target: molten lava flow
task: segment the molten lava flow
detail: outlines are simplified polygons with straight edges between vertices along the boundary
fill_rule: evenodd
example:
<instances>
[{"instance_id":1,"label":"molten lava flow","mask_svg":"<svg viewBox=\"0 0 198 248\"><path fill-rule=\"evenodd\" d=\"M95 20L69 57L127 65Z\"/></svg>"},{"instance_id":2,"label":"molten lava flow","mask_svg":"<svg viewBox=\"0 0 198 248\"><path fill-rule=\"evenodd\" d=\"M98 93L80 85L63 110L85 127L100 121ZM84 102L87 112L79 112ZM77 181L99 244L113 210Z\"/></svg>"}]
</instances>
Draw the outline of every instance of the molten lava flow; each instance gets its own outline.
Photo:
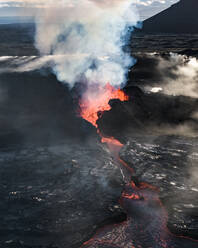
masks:
<instances>
[{"instance_id":1,"label":"molten lava flow","mask_svg":"<svg viewBox=\"0 0 198 248\"><path fill-rule=\"evenodd\" d=\"M134 193L130 194L128 194L124 192L123 191L122 198L125 198L133 200L139 200L140 198L140 196L139 195Z\"/></svg>"},{"instance_id":2,"label":"molten lava flow","mask_svg":"<svg viewBox=\"0 0 198 248\"><path fill-rule=\"evenodd\" d=\"M104 87L96 85L89 87L85 94L84 95L83 99L81 99L80 104L81 111L80 115L86 120L96 127L97 127L98 113L99 112L107 111L111 109L110 105L108 104L111 99L118 99L121 101L125 101L129 100L129 98L121 89L117 89L112 86L108 83L104 86Z\"/></svg>"},{"instance_id":3,"label":"molten lava flow","mask_svg":"<svg viewBox=\"0 0 198 248\"><path fill-rule=\"evenodd\" d=\"M119 141L112 137L108 138L106 137L102 137L101 142L104 143L108 143L108 144L113 146L117 146L121 148L123 145L123 144L119 142Z\"/></svg>"},{"instance_id":4,"label":"molten lava flow","mask_svg":"<svg viewBox=\"0 0 198 248\"><path fill-rule=\"evenodd\" d=\"M133 210L128 212L128 216L126 221L119 225L106 228L97 233L92 239L84 243L82 247L105 247L107 246L124 248L129 247L133 248L144 247L140 244L146 242L150 244L146 247L159 247L161 248L176 247L171 244L175 243L180 244L184 242L168 232L166 225L168 216L158 196L158 189L155 187L146 183L139 183L138 187L133 181L126 185L126 188L123 192L120 201L121 205L129 207L133 206ZM130 98L120 89L115 89L109 83L104 87L100 87L98 86L89 88L84 97L80 102L81 116L97 128L97 121L99 117L99 113L110 110L109 100L114 99L119 99L122 101L126 101ZM118 156L123 144L113 137L103 137L98 129L98 133L101 135L101 142L106 143L116 162L117 162L126 167L129 172L133 174L133 169ZM140 207L140 213L138 217L134 216L131 215L135 208L136 208ZM160 206L160 208L155 207L152 212L151 209L153 205ZM194 240L188 247L194 247ZM148 240L144 239L148 236ZM142 219L138 218L142 216Z\"/></svg>"},{"instance_id":5,"label":"molten lava flow","mask_svg":"<svg viewBox=\"0 0 198 248\"><path fill-rule=\"evenodd\" d=\"M87 90L80 102L80 107L81 111L80 113L81 117L89 122L98 129L97 122L97 121L99 117L99 112L107 111L111 109L109 102L112 99L118 99L121 101L125 101L129 100L129 98L121 89L117 89L112 86L108 83L103 87L97 85L93 85L87 89ZM101 136L101 141L102 143L106 143L109 149L114 157L116 161L120 163L125 167L132 173L133 173L133 169L129 166L122 160L120 159L119 154L120 150L123 146L123 144L113 137L103 137L98 130L98 132Z\"/></svg>"},{"instance_id":6,"label":"molten lava flow","mask_svg":"<svg viewBox=\"0 0 198 248\"><path fill-rule=\"evenodd\" d=\"M97 122L99 116L98 112L99 113L110 110L111 108L108 102L112 99L118 99L121 101L125 101L129 100L129 98L121 89L117 89L112 86L108 83L104 86L104 87L96 85L91 85L86 92L80 102L80 107L81 111L80 113L81 117L88 121L89 122L98 129ZM103 137L98 130L98 132L101 136L101 141L102 143L106 143L108 147L115 159L125 167L132 173L133 173L133 169L128 166L124 161L120 159L119 154L121 148L122 148L123 144L113 137Z\"/></svg>"}]
</instances>

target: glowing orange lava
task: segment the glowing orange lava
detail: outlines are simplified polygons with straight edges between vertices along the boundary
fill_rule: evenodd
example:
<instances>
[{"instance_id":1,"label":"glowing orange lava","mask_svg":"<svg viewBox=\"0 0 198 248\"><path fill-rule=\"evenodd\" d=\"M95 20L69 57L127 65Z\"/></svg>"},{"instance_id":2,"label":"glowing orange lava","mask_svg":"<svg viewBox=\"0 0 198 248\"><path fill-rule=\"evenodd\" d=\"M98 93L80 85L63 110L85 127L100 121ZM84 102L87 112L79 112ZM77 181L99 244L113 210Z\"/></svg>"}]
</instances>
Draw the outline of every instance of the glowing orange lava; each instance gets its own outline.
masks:
<instances>
[{"instance_id":1,"label":"glowing orange lava","mask_svg":"<svg viewBox=\"0 0 198 248\"><path fill-rule=\"evenodd\" d=\"M89 122L98 129L97 123L98 117L99 119L98 113L100 112L107 111L111 109L111 105L110 107L109 102L111 99L118 99L121 101L125 101L129 100L129 98L121 89L117 89L112 86L108 83L103 87L96 85L91 86L93 87L89 87L84 95L83 99L81 99L80 103L79 103L81 111L80 113L81 117ZM115 159L117 161L123 165L125 167L132 173L134 172L132 168L119 157L119 153L121 149L123 146L123 144L113 137L104 137L101 135L99 129L98 132L100 134L102 143L106 143L108 147Z\"/></svg>"},{"instance_id":2,"label":"glowing orange lava","mask_svg":"<svg viewBox=\"0 0 198 248\"><path fill-rule=\"evenodd\" d=\"M85 94L84 95L83 99L81 99L80 104L81 111L80 115L86 120L96 127L97 127L98 113L99 112L107 111L111 109L110 105L108 104L111 99L118 99L121 101L125 101L129 100L129 98L121 89L117 89L112 86L108 83L104 86L104 87L96 85L89 87Z\"/></svg>"},{"instance_id":3,"label":"glowing orange lava","mask_svg":"<svg viewBox=\"0 0 198 248\"><path fill-rule=\"evenodd\" d=\"M128 194L124 192L122 194L122 198L126 198L132 200L139 200L140 198L140 196L139 195L134 193L130 194Z\"/></svg>"}]
</instances>

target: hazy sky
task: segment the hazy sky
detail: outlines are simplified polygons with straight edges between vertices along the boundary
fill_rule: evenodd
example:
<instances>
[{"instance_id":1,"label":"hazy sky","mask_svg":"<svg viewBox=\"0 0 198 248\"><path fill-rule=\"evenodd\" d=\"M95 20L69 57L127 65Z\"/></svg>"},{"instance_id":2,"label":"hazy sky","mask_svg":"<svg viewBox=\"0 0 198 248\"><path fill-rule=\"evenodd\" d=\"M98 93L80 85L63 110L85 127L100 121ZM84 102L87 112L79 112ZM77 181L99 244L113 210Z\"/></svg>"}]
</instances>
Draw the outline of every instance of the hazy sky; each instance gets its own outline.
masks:
<instances>
[{"instance_id":1,"label":"hazy sky","mask_svg":"<svg viewBox=\"0 0 198 248\"><path fill-rule=\"evenodd\" d=\"M49 5L49 2L53 4L57 2L57 0L5 0L0 0L0 16L19 15L30 15L32 11L33 13L35 8L39 8L46 4L46 1ZM178 0L135 0L137 5L142 19L148 18L149 17L155 14L168 7L174 3L180 1ZM61 0L59 1L63 1L65 0Z\"/></svg>"}]
</instances>

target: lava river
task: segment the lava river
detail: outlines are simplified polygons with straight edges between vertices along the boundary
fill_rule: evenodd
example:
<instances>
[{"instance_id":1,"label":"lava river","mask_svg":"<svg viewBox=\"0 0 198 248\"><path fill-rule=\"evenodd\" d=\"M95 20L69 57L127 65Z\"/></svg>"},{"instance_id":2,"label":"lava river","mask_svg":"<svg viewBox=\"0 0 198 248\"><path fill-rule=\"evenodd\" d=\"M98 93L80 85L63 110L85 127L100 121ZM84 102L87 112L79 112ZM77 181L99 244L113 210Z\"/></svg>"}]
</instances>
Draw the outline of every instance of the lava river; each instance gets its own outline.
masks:
<instances>
[{"instance_id":1,"label":"lava river","mask_svg":"<svg viewBox=\"0 0 198 248\"><path fill-rule=\"evenodd\" d=\"M104 227L95 234L93 238L83 244L82 248L111 248L115 247L120 248L193 248L198 247L197 241L182 237L178 237L170 233L167 226L168 215L159 198L158 193L158 189L145 183L135 183L132 181L127 183L120 199L120 204L127 214L127 220L122 223ZM109 84L103 87L96 86L89 88L84 96L80 101L81 117L89 122L96 127L101 137L101 142L106 143L116 163L126 168L132 176L134 170L119 158L119 152L123 145L113 137L103 137L97 126L97 121L104 111L110 110L109 100L114 99L118 99L121 101L128 101L129 97L120 89L116 89Z\"/></svg>"}]
</instances>

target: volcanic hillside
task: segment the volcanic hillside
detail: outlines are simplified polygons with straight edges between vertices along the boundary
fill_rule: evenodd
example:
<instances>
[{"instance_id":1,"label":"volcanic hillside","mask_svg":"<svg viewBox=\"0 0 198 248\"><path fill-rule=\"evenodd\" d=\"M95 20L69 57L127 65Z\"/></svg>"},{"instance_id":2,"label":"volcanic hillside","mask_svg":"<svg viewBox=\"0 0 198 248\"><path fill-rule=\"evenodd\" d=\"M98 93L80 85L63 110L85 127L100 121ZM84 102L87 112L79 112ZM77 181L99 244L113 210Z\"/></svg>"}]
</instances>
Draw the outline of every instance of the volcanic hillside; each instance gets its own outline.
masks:
<instances>
[{"instance_id":1,"label":"volcanic hillside","mask_svg":"<svg viewBox=\"0 0 198 248\"><path fill-rule=\"evenodd\" d=\"M198 33L198 1L196 0L180 0L179 2L173 5L169 8L150 18L144 21L143 26L143 32L148 33L179 33L194 34Z\"/></svg>"}]
</instances>

